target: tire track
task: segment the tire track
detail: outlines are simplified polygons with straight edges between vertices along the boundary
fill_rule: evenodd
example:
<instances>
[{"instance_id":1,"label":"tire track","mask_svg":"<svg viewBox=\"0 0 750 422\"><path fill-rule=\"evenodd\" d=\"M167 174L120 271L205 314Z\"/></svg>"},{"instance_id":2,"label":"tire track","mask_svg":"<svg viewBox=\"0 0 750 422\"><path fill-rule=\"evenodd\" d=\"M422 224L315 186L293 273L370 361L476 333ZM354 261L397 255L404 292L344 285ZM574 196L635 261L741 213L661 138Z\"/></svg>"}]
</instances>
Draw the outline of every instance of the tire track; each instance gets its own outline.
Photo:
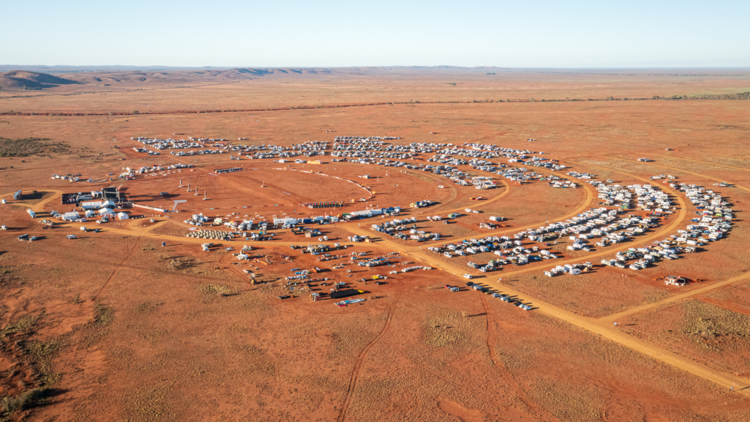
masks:
<instances>
[{"instance_id":1,"label":"tire track","mask_svg":"<svg viewBox=\"0 0 750 422\"><path fill-rule=\"evenodd\" d=\"M396 305L396 301L390 306L388 317L384 326L380 332L360 353L355 362L354 370L353 370L341 410L337 419L337 422L342 422L345 420L351 401L352 396L357 384L359 373L365 358L370 349L379 341L391 325L392 319L395 312Z\"/></svg>"},{"instance_id":2,"label":"tire track","mask_svg":"<svg viewBox=\"0 0 750 422\"><path fill-rule=\"evenodd\" d=\"M493 345L495 344L497 335L495 331L495 326L492 321L490 311L487 302L486 295L481 295L481 301L485 312L487 327L487 333L486 342L492 364L497 369L508 384L515 387L519 399L528 407L536 413L536 417L540 417L545 420L556 421L560 421L542 408L534 401L530 399L520 385L510 373L501 358L497 353Z\"/></svg>"},{"instance_id":3,"label":"tire track","mask_svg":"<svg viewBox=\"0 0 750 422\"><path fill-rule=\"evenodd\" d=\"M95 301L99 297L104 290L108 284L121 269L124 268L124 265L129 259L137 248L141 240L139 236L133 247L121 263L112 273L105 282L98 293L90 300Z\"/></svg>"},{"instance_id":4,"label":"tire track","mask_svg":"<svg viewBox=\"0 0 750 422\"><path fill-rule=\"evenodd\" d=\"M658 307L685 300L695 299L695 296L712 293L715 290L723 289L722 288L744 282L750 277L750 271L749 271L734 277L720 282L716 282L690 291L672 296L660 301L645 304L606 316L599 319L602 323L607 324L614 322L627 316L646 311Z\"/></svg>"}]
</instances>

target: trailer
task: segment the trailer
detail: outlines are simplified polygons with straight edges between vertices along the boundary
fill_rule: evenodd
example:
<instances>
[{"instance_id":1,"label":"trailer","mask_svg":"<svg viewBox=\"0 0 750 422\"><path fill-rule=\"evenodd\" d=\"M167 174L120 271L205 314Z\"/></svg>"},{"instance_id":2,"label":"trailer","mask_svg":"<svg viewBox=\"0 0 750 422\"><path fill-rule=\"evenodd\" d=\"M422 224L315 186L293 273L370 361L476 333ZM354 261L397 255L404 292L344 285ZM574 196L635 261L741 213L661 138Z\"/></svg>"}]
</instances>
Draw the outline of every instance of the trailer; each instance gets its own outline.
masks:
<instances>
[{"instance_id":1,"label":"trailer","mask_svg":"<svg viewBox=\"0 0 750 422\"><path fill-rule=\"evenodd\" d=\"M345 290L335 291L330 294L330 298L335 299L353 296L365 293L363 290L353 289L347 289Z\"/></svg>"}]
</instances>

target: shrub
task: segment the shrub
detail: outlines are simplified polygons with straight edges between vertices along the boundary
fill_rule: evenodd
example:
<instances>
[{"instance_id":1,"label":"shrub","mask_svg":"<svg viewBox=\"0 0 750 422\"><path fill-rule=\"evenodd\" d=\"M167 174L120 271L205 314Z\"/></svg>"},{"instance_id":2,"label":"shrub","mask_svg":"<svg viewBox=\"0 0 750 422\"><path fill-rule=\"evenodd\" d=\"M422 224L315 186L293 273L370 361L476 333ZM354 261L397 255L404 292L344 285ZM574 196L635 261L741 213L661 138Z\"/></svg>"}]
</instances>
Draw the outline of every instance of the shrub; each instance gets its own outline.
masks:
<instances>
[{"instance_id":1,"label":"shrub","mask_svg":"<svg viewBox=\"0 0 750 422\"><path fill-rule=\"evenodd\" d=\"M46 388L35 388L24 392L18 396L14 397L3 397L3 408L6 413L11 413L15 411L32 408L40 404L46 396Z\"/></svg>"},{"instance_id":2,"label":"shrub","mask_svg":"<svg viewBox=\"0 0 750 422\"><path fill-rule=\"evenodd\" d=\"M62 154L70 152L70 146L63 142L52 142L47 138L37 138L33 137L17 139L11 139L0 137L0 157L19 157L40 156L52 154Z\"/></svg>"}]
</instances>

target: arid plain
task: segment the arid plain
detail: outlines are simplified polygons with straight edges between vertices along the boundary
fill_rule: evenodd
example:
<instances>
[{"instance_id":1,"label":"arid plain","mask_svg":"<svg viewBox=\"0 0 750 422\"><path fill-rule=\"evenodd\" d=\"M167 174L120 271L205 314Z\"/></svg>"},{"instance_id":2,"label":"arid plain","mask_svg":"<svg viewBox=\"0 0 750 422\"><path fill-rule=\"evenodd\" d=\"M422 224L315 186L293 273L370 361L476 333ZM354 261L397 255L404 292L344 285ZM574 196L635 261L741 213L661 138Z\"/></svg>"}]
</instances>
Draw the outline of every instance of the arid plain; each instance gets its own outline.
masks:
<instances>
[{"instance_id":1,"label":"arid plain","mask_svg":"<svg viewBox=\"0 0 750 422\"><path fill-rule=\"evenodd\" d=\"M0 197L8 203L0 205L0 295L0 396L4 398L1 420L84 421L94 420L349 421L741 421L750 420L750 230L745 217L750 204L750 72L737 70L551 71L484 69L302 69L193 72L83 72L54 75L76 83L65 83L31 74L6 75L0 91ZM674 207L654 218L654 226L622 243L573 251L567 234L552 242L522 241L522 247L548 250L559 258L482 273L466 265L498 258L489 252L450 258L427 249L492 236L511 236L605 206L591 180L622 186L651 184L668 195ZM519 183L465 164L455 165L470 176L493 176L496 189L478 190L423 170L439 152L417 153L406 161L411 168L337 160L331 154L336 136L389 136L384 145L481 144L522 151L567 167L553 171L498 157L486 161L534 171L541 177ZM731 210L730 231L690 253L636 270L600 264L620 252L642 248L684 231L704 210L658 175L669 175L673 184L696 185L719 195ZM206 252L185 220L197 213L216 218L267 220L289 216L315 216L399 206L401 215L314 225L321 233L309 239L272 226L270 240L219 240ZM300 158L321 164L209 154L187 156L143 154L135 138L222 138L230 145L291 147L309 142L327 142L326 154ZM62 222L51 213L72 211L76 204L61 204L61 194L99 190L114 185L134 203L170 210L177 199L176 213L130 207L128 220ZM389 236L370 227L390 219L417 217L416 229L440 234L440 239L421 242ZM310 292L327 293L334 281L362 291L363 302L338 307L333 299L311 300ZM321 243L342 245L330 261L289 247ZM194 166L119 179L124 170L179 164ZM554 266L592 262L586 273L544 276ZM369 259L390 254L390 266L360 267L351 258L352 251ZM321 269L310 281L290 290L285 278L313 267ZM344 201L344 208L306 209L300 203ZM491 292L509 296L533 307L528 312L492 296ZM579 184L576 189L551 188L553 175ZM686 286L665 285L664 277L674 275L690 280ZM506 218L491 228L480 228L492 215ZM252 247L247 262L235 258L245 244ZM634 205L617 216L648 215ZM489 291L467 288L465 273ZM246 171L218 175L213 170L237 166ZM179 185L196 185L206 201ZM410 207L422 199L436 202L428 208ZM80 174L78 183L50 178ZM575 179L570 172L589 173L594 179ZM53 219L55 228L42 228L41 219ZM34 242L18 242L22 234L38 237ZM432 270L400 271L411 266L428 266ZM374 275L386 275L385 284L374 284ZM354 236L370 237L371 242L351 242Z\"/></svg>"}]
</instances>

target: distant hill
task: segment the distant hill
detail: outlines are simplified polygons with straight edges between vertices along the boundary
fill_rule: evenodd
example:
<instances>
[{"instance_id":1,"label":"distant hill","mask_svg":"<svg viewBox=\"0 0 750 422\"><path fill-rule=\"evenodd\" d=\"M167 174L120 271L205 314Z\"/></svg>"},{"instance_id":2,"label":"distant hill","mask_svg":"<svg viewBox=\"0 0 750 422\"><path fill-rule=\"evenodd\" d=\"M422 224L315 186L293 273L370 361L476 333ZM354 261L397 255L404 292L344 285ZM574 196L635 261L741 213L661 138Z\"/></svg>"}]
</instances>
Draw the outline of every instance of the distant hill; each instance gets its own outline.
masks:
<instances>
[{"instance_id":1,"label":"distant hill","mask_svg":"<svg viewBox=\"0 0 750 422\"><path fill-rule=\"evenodd\" d=\"M375 78L437 76L458 77L462 75L484 76L518 71L509 69L492 67L420 66L361 67L301 68L195 68L191 69L150 67L139 70L124 66L93 67L41 66L29 66L21 70L13 70L0 74L0 89L9 90L54 88L66 85L78 85L85 90L103 87L134 89L152 86L228 83L252 79L325 78L369 77ZM43 68L60 76L35 71ZM1 70L8 65L0 65Z\"/></svg>"},{"instance_id":2,"label":"distant hill","mask_svg":"<svg viewBox=\"0 0 750 422\"><path fill-rule=\"evenodd\" d=\"M231 69L172 70L168 71L146 71L128 70L77 72L64 73L66 80L80 84L95 86L130 87L170 84L178 85L183 84L190 84L221 83L264 78L306 78L326 76L340 76L365 75L360 69L350 68L336 68L332 69L322 68L235 68Z\"/></svg>"},{"instance_id":3,"label":"distant hill","mask_svg":"<svg viewBox=\"0 0 750 422\"><path fill-rule=\"evenodd\" d=\"M349 74L353 72L377 73L402 72L420 72L441 73L450 72L467 73L500 71L509 69L494 67L470 67L448 66L384 66L362 67L339 67L317 68L296 67L292 68L252 68L230 67L180 67L158 66L56 66L34 65L16 65L0 64L0 72L22 69L26 71L44 73L57 75L74 73L109 73L142 72L148 73L190 71L195 72L245 70L255 74L261 73L267 75L275 73L283 74L285 70L289 74Z\"/></svg>"},{"instance_id":4,"label":"distant hill","mask_svg":"<svg viewBox=\"0 0 750 422\"><path fill-rule=\"evenodd\" d=\"M500 72L504 70L500 68L466 68L441 66L439 67L360 67L338 68L245 68L156 71L103 71L66 73L65 77L80 83L100 85L104 84L115 85L141 85L170 83L175 84L202 83L216 83L265 78L301 78L368 76L375 77L431 75L448 74L485 74L491 72Z\"/></svg>"},{"instance_id":5,"label":"distant hill","mask_svg":"<svg viewBox=\"0 0 750 422\"><path fill-rule=\"evenodd\" d=\"M43 89L65 85L76 84L79 82L43 73L34 72L19 70L15 70L0 74L0 87L7 89Z\"/></svg>"},{"instance_id":6,"label":"distant hill","mask_svg":"<svg viewBox=\"0 0 750 422\"><path fill-rule=\"evenodd\" d=\"M169 85L173 86L203 84L228 83L252 79L323 78L371 77L375 78L432 76L447 75L493 75L497 72L507 72L507 69L485 67L467 68L448 66L425 67L421 66L306 68L197 68L189 69L152 67L136 70L125 67L112 66L108 67L78 68L62 66L31 66L23 70L13 70L0 74L0 89L9 90L34 89L43 89L68 85L77 85L86 90L102 87L133 89L148 87ZM35 71L43 68L60 76ZM8 66L2 65L0 71Z\"/></svg>"}]
</instances>

